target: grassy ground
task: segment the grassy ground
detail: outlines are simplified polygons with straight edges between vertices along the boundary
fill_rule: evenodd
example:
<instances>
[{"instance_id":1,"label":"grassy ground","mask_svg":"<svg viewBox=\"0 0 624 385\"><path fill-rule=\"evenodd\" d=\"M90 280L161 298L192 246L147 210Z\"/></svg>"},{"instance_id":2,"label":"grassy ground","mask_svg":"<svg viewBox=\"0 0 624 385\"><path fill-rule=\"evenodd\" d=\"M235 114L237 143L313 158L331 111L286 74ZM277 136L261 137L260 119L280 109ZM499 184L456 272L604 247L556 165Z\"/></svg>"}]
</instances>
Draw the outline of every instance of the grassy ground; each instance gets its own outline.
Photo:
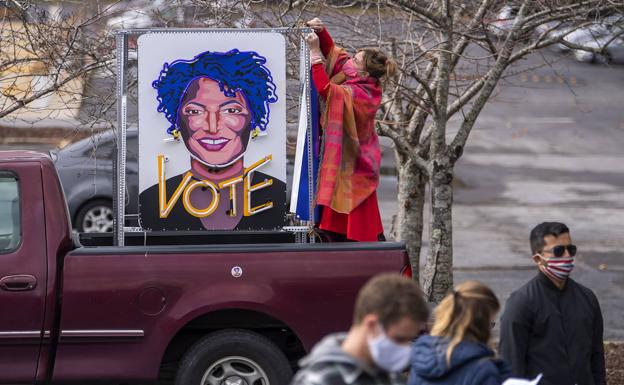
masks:
<instances>
[{"instance_id":1,"label":"grassy ground","mask_svg":"<svg viewBox=\"0 0 624 385\"><path fill-rule=\"evenodd\" d=\"M624 385L624 342L607 342L605 345L605 356L607 371L607 385Z\"/></svg>"}]
</instances>

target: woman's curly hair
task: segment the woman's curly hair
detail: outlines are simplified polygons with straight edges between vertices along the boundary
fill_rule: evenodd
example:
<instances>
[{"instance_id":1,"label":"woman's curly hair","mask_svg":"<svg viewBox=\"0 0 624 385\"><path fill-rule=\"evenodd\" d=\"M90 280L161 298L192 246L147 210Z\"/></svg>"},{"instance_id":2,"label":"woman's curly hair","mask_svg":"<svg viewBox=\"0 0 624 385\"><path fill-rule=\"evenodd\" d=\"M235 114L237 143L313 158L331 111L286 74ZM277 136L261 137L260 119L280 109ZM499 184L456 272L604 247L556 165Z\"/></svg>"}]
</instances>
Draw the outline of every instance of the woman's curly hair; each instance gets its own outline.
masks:
<instances>
[{"instance_id":1,"label":"woman's curly hair","mask_svg":"<svg viewBox=\"0 0 624 385\"><path fill-rule=\"evenodd\" d=\"M270 115L269 103L277 102L276 88L270 70L265 66L266 58L252 51L240 51L236 48L224 53L207 51L199 54L191 60L177 60L171 63L165 63L159 75L158 79L152 82L152 87L157 90L158 112L164 113L171 126L166 130L171 135L176 128L179 107L186 93L187 88L194 79L202 77L207 77L217 82L225 96L234 97L237 92L241 92L251 111L251 130L258 129L262 131L266 130Z\"/></svg>"}]
</instances>

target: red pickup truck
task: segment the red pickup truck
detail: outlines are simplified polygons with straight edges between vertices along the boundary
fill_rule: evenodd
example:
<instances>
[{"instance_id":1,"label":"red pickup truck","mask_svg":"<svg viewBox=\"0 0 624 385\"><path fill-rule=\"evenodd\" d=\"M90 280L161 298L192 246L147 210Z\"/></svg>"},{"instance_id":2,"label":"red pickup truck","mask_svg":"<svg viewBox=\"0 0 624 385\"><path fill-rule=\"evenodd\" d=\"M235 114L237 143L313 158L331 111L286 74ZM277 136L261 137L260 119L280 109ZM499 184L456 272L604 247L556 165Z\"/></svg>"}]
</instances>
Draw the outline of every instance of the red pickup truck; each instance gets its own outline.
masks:
<instances>
[{"instance_id":1,"label":"red pickup truck","mask_svg":"<svg viewBox=\"0 0 624 385\"><path fill-rule=\"evenodd\" d=\"M54 383L104 381L119 383L173 381L178 384L241 385L286 385L298 360L325 334L346 329L350 323L354 298L361 285L374 274L386 271L400 272L408 263L403 245L396 243L352 243L296 244L288 233L158 234L141 233L127 237L125 247L113 247L111 237L93 236L76 239L71 232L66 203L53 163L46 155L23 151L0 152L0 383Z\"/></svg>"}]
</instances>

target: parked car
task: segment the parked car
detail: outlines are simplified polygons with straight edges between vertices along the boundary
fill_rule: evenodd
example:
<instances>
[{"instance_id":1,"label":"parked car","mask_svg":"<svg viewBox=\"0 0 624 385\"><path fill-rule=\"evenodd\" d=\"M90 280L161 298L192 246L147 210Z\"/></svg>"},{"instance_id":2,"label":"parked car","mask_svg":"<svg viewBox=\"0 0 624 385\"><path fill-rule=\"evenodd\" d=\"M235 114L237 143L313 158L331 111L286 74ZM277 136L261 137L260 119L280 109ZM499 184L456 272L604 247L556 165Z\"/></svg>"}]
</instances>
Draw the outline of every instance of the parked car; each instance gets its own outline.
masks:
<instances>
[{"instance_id":1,"label":"parked car","mask_svg":"<svg viewBox=\"0 0 624 385\"><path fill-rule=\"evenodd\" d=\"M485 20L486 29L486 33L500 39L505 39L515 23L520 8L518 6L506 5L501 8L493 19L490 18ZM528 41L531 34L527 33L522 33L519 38L522 41Z\"/></svg>"},{"instance_id":2,"label":"parked car","mask_svg":"<svg viewBox=\"0 0 624 385\"><path fill-rule=\"evenodd\" d=\"M113 166L115 159L116 138L114 132L110 130L89 137L72 144L58 151L54 150L50 152L66 195L69 212L74 228L80 232L112 232L114 215L113 209ZM127 131L126 198L126 213L128 218L127 225L135 225L138 206L138 137L136 129Z\"/></svg>"},{"instance_id":3,"label":"parked car","mask_svg":"<svg viewBox=\"0 0 624 385\"><path fill-rule=\"evenodd\" d=\"M539 25L536 29L536 33L538 37L542 39L551 38L555 38L558 40L563 38L573 30L573 28L569 26L569 23L561 22L550 22ZM556 51L561 52L569 48L565 46L560 44L555 44L550 47Z\"/></svg>"},{"instance_id":4,"label":"parked car","mask_svg":"<svg viewBox=\"0 0 624 385\"><path fill-rule=\"evenodd\" d=\"M287 385L297 362L323 335L349 328L355 296L360 288L374 273L407 271L408 260L404 245L390 242L354 243L294 244L292 234L280 231L251 233L239 232L188 234L180 233L127 236L126 247L112 247L111 234L83 234L81 240L73 239L62 190L54 165L47 155L23 151L0 152L0 293L0 384L31 383L153 383L168 376L175 376L175 385L208 384Z\"/></svg>"},{"instance_id":5,"label":"parked car","mask_svg":"<svg viewBox=\"0 0 624 385\"><path fill-rule=\"evenodd\" d=\"M584 27L575 29L573 28L567 33L562 38L563 41L569 43L582 46L588 42L600 37L607 33L606 27L601 24L594 24ZM563 43L559 43L558 48L562 51L568 51L573 50L567 46Z\"/></svg>"},{"instance_id":6,"label":"parked car","mask_svg":"<svg viewBox=\"0 0 624 385\"><path fill-rule=\"evenodd\" d=\"M620 64L624 64L624 36L622 35L616 36L610 35L606 35L587 42L583 46L593 49L600 50L604 48L603 53L599 54L584 50L574 50L574 55L576 60L584 62L594 62Z\"/></svg>"},{"instance_id":7,"label":"parked car","mask_svg":"<svg viewBox=\"0 0 624 385\"><path fill-rule=\"evenodd\" d=\"M624 17L621 15L613 15L605 18L600 22L579 28L563 23L558 23L551 22L538 27L538 32L551 37L561 38L564 42L554 45L555 50L562 52L571 52L577 61L586 62L596 62L615 63L620 64L624 63ZM564 43L568 43L586 48L588 49L574 49ZM599 50L604 48L603 54L597 54L591 50Z\"/></svg>"},{"instance_id":8,"label":"parked car","mask_svg":"<svg viewBox=\"0 0 624 385\"><path fill-rule=\"evenodd\" d=\"M586 50L575 49L573 52L576 60L584 62L600 62L620 64L624 64L624 16L612 16L605 19L602 23L598 24L594 30L588 28L584 29L580 35L574 37L569 40L590 49L597 50L602 50L603 52L599 54ZM568 40L568 36L564 39Z\"/></svg>"},{"instance_id":9,"label":"parked car","mask_svg":"<svg viewBox=\"0 0 624 385\"><path fill-rule=\"evenodd\" d=\"M487 22L487 31L493 35L497 37L503 37L511 30L519 9L518 7L508 5L504 5L497 14L495 19Z\"/></svg>"}]
</instances>

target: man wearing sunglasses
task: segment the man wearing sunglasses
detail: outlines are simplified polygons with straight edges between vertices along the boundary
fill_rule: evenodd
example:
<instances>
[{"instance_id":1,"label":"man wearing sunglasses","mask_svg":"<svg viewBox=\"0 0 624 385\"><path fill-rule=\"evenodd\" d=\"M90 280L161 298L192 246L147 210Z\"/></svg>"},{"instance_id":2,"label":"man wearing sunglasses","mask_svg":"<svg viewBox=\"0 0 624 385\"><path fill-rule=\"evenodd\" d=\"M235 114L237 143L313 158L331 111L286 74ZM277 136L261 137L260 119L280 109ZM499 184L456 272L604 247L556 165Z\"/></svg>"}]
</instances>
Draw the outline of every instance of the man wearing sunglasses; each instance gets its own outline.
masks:
<instances>
[{"instance_id":1,"label":"man wearing sunglasses","mask_svg":"<svg viewBox=\"0 0 624 385\"><path fill-rule=\"evenodd\" d=\"M536 277L512 294L507 301L501 320L500 343L500 355L512 364L514 376L533 378L542 372L543 376L540 385L606 385L603 343L603 321L598 300L592 291L569 277L574 265L577 248L572 242L568 227L562 223L554 222L546 222L538 225L531 231L530 240L533 260L539 271Z\"/></svg>"}]
</instances>

